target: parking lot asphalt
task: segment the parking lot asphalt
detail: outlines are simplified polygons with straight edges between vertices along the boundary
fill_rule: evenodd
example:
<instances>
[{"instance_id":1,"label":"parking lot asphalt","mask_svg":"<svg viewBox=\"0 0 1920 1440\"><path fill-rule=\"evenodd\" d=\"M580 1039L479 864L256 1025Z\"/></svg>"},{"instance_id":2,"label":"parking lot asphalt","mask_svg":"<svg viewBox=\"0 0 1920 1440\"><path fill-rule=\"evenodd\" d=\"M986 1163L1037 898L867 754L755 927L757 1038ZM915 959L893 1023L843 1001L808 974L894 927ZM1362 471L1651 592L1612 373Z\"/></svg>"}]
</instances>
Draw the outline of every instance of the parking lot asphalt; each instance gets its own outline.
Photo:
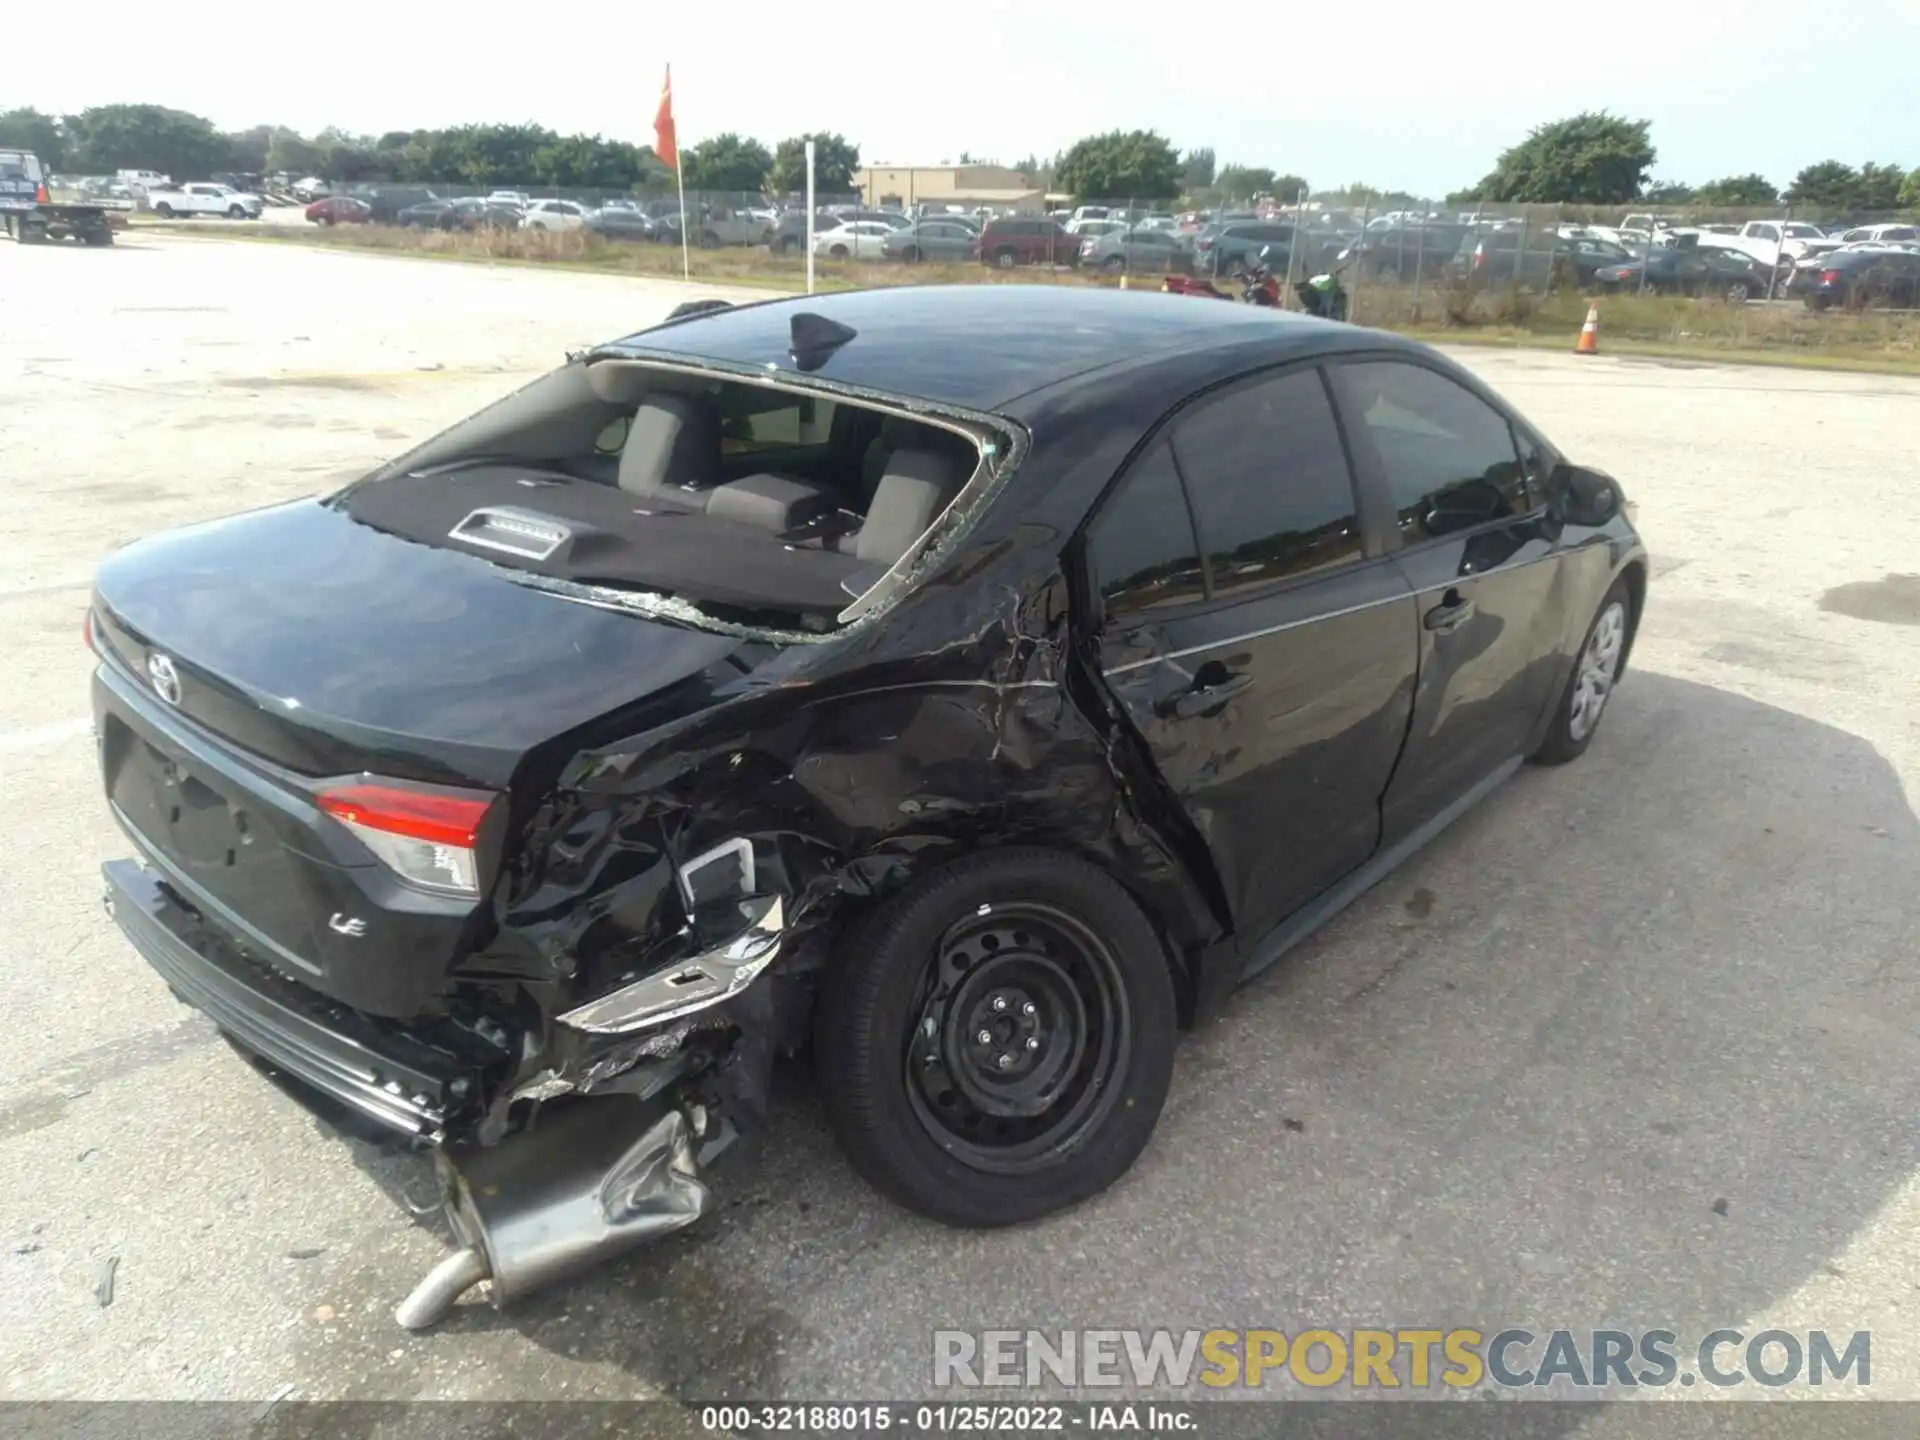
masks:
<instances>
[{"instance_id":1,"label":"parking lot asphalt","mask_svg":"<svg viewBox=\"0 0 1920 1440\"><path fill-rule=\"evenodd\" d=\"M718 1178L720 1211L695 1231L504 1314L469 1305L435 1333L404 1334L389 1311L444 1248L439 1223L405 1208L429 1195L423 1168L328 1136L170 996L101 913L98 862L127 853L99 798L87 723L86 582L102 554L144 533L329 488L558 361L568 346L648 324L689 292L660 282L375 258L137 233L109 251L0 246L0 493L7 505L0 630L0 1398L906 1397L927 1391L933 1328L1479 1326L1873 1330L1873 1395L1920 1397L1912 1318L1920 1308L1920 981L1912 964L1919 899L1920 505L1912 494L1920 383L1888 378L1488 351L1459 352L1574 455L1615 472L1639 505L1655 576L1634 666L1584 760L1519 777L1186 1041L1157 1139L1126 1181L1073 1212L1013 1232L956 1233L906 1215L865 1189L837 1154L797 1071L765 1150Z\"/></svg>"}]
</instances>

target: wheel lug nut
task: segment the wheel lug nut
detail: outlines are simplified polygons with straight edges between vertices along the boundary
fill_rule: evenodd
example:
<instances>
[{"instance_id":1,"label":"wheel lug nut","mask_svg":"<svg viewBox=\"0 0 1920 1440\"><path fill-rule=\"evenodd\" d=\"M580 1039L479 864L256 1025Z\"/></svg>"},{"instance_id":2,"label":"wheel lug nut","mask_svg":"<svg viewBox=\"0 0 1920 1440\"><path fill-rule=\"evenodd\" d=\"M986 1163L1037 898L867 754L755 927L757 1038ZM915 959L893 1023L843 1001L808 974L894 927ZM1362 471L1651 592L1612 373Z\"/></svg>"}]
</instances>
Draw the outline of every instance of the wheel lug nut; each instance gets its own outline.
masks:
<instances>
[{"instance_id":1,"label":"wheel lug nut","mask_svg":"<svg viewBox=\"0 0 1920 1440\"><path fill-rule=\"evenodd\" d=\"M1037 1008L1033 1002L1029 1001L1023 1004L1021 1008L1021 1012L1024 1016L1031 1017L1037 1013Z\"/></svg>"},{"instance_id":2,"label":"wheel lug nut","mask_svg":"<svg viewBox=\"0 0 1920 1440\"><path fill-rule=\"evenodd\" d=\"M986 1029L981 1029L977 1034L977 1040L979 1044L986 1045L990 1044L992 1040L992 1036L990 1031Z\"/></svg>"},{"instance_id":3,"label":"wheel lug nut","mask_svg":"<svg viewBox=\"0 0 1920 1440\"><path fill-rule=\"evenodd\" d=\"M993 1009L997 1012L1004 1012L1008 1007L1008 1003L1004 996L995 996L992 1002Z\"/></svg>"},{"instance_id":4,"label":"wheel lug nut","mask_svg":"<svg viewBox=\"0 0 1920 1440\"><path fill-rule=\"evenodd\" d=\"M1040 1041L1038 1037L1029 1037L1025 1043L1027 1051L1036 1051L1040 1046Z\"/></svg>"},{"instance_id":5,"label":"wheel lug nut","mask_svg":"<svg viewBox=\"0 0 1920 1440\"><path fill-rule=\"evenodd\" d=\"M1015 1062L1015 1057L1010 1054L1001 1054L998 1059L999 1068L1004 1069L1011 1068Z\"/></svg>"}]
</instances>

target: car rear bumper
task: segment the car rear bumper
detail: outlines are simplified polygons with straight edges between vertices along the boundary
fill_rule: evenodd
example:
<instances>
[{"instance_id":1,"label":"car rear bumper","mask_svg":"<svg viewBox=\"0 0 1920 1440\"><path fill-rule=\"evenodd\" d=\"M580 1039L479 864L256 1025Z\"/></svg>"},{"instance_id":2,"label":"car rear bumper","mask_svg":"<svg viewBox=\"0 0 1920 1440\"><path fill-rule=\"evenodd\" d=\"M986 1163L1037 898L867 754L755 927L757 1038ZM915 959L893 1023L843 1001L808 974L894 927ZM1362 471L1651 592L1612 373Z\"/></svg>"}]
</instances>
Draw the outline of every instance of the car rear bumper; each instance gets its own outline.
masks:
<instances>
[{"instance_id":1,"label":"car rear bumper","mask_svg":"<svg viewBox=\"0 0 1920 1440\"><path fill-rule=\"evenodd\" d=\"M103 864L106 908L127 939L184 1002L203 1012L243 1048L335 1101L408 1139L435 1144L445 1137L449 1116L474 1089L475 1078L461 1074L459 1062L392 1027L336 1004L249 961L173 895L156 874L129 860Z\"/></svg>"}]
</instances>

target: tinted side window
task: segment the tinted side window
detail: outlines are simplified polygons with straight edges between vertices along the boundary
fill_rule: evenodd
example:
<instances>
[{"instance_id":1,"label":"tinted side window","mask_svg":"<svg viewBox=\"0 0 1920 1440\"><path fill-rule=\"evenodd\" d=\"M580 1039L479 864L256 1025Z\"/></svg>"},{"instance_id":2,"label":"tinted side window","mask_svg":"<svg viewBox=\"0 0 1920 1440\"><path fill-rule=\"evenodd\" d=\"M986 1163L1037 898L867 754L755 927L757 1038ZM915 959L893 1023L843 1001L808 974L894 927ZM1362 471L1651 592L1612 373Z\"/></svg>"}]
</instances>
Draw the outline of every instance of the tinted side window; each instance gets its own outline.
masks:
<instances>
[{"instance_id":1,"label":"tinted side window","mask_svg":"<svg viewBox=\"0 0 1920 1440\"><path fill-rule=\"evenodd\" d=\"M1216 596L1360 558L1361 542L1353 485L1332 409L1318 371L1309 368L1252 383L1208 403L1177 425L1171 441L1193 505Z\"/></svg>"},{"instance_id":2,"label":"tinted side window","mask_svg":"<svg viewBox=\"0 0 1920 1440\"><path fill-rule=\"evenodd\" d=\"M1506 517L1526 514L1531 507L1511 428L1503 416L1457 383L1423 367L1400 362L1366 362L1343 367L1341 373L1357 411L1349 420L1363 427L1379 458L1404 543L1413 544Z\"/></svg>"},{"instance_id":3,"label":"tinted side window","mask_svg":"<svg viewBox=\"0 0 1920 1440\"><path fill-rule=\"evenodd\" d=\"M1089 559L1108 615L1123 615L1202 598L1205 588L1192 521L1178 475L1164 439L1145 455L1102 509L1089 534Z\"/></svg>"}]
</instances>

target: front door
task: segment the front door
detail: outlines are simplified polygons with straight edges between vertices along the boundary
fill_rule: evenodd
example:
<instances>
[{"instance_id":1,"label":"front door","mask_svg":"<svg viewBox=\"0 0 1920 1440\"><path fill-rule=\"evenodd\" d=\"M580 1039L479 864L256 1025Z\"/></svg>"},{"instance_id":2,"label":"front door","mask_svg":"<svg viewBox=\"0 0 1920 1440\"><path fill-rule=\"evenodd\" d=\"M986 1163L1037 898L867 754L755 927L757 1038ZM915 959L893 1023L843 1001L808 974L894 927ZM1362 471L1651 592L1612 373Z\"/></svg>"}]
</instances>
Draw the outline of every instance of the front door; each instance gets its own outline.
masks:
<instances>
[{"instance_id":1,"label":"front door","mask_svg":"<svg viewBox=\"0 0 1920 1440\"><path fill-rule=\"evenodd\" d=\"M1382 803L1384 842L1391 845L1421 827L1508 761L1522 754L1551 694L1565 605L1555 533L1510 421L1480 396L1438 371L1404 360L1367 360L1335 365L1329 371L1362 474L1384 493L1397 531L1396 565L1418 602L1419 684L1404 750Z\"/></svg>"},{"instance_id":2,"label":"front door","mask_svg":"<svg viewBox=\"0 0 1920 1440\"><path fill-rule=\"evenodd\" d=\"M1213 861L1238 939L1248 947L1293 911L1364 863L1380 844L1379 801L1398 755L1412 705L1420 633L1410 588L1389 556L1366 553L1350 469L1321 371L1308 366L1267 373L1195 402L1137 461L1089 530L1086 555L1102 613L1099 660L1109 687Z\"/></svg>"}]
</instances>

